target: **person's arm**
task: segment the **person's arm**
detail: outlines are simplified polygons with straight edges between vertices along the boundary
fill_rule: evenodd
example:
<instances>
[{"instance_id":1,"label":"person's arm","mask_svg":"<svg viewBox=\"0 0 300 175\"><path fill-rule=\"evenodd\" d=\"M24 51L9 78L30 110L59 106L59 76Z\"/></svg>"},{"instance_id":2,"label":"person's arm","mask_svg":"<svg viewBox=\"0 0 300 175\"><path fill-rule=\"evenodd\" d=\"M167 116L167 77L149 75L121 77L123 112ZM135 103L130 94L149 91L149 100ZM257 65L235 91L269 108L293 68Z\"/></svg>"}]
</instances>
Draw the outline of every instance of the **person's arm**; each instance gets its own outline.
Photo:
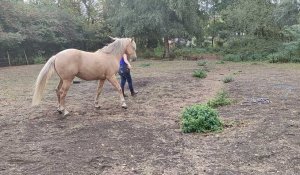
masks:
<instances>
[{"instance_id":1,"label":"person's arm","mask_svg":"<svg viewBox=\"0 0 300 175\"><path fill-rule=\"evenodd\" d=\"M123 55L124 61L128 66L129 69L133 68L132 67L127 58L127 55L125 54Z\"/></svg>"}]
</instances>

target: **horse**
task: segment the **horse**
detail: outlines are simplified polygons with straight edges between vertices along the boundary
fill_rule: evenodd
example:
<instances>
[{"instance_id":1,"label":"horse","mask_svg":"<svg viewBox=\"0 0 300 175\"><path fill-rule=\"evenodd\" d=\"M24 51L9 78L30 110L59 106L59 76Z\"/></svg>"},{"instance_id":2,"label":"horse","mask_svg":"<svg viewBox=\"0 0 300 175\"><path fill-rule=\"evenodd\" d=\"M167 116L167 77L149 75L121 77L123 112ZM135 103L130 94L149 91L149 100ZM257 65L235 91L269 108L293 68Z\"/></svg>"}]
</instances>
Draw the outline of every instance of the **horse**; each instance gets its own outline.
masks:
<instances>
[{"instance_id":1,"label":"horse","mask_svg":"<svg viewBox=\"0 0 300 175\"><path fill-rule=\"evenodd\" d=\"M95 52L88 52L76 49L67 49L60 52L50 58L41 70L35 82L32 104L34 106L38 105L42 99L42 95L48 80L49 80L54 72L56 72L60 79L59 83L55 90L58 100L58 107L57 111L65 116L69 114L65 106L65 98L73 80L76 77L88 81L95 80L99 80L98 86L94 100L94 104L96 108L100 108L99 102L98 100L102 90L105 80L108 80L115 88L119 94L121 102L121 107L126 109L127 107L120 85L116 77L116 75L119 69L119 63L123 54L127 54L132 61L136 61L136 44L133 38L111 38L115 41L100 49Z\"/></svg>"}]
</instances>

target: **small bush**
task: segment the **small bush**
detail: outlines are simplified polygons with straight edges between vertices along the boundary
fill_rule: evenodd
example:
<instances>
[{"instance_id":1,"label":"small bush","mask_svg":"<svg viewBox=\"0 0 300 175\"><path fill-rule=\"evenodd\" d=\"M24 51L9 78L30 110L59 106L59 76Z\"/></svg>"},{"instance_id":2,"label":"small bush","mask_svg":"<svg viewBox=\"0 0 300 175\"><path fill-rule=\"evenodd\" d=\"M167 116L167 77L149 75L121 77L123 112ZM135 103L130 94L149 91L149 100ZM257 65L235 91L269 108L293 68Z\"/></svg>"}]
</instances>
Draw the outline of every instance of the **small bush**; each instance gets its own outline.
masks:
<instances>
[{"instance_id":1,"label":"small bush","mask_svg":"<svg viewBox=\"0 0 300 175\"><path fill-rule=\"evenodd\" d=\"M155 57L157 57L161 58L162 57L164 52L164 48L160 46L159 46L154 49L154 53Z\"/></svg>"},{"instance_id":2,"label":"small bush","mask_svg":"<svg viewBox=\"0 0 300 175\"><path fill-rule=\"evenodd\" d=\"M148 63L144 63L139 66L143 67L148 67L152 64Z\"/></svg>"},{"instance_id":3,"label":"small bush","mask_svg":"<svg viewBox=\"0 0 300 175\"><path fill-rule=\"evenodd\" d=\"M207 77L207 75L206 71L199 69L201 70L198 70L194 71L193 76L199 78L201 78L202 79Z\"/></svg>"},{"instance_id":4,"label":"small bush","mask_svg":"<svg viewBox=\"0 0 300 175\"><path fill-rule=\"evenodd\" d=\"M225 62L223 61L217 61L216 64L225 64Z\"/></svg>"},{"instance_id":5,"label":"small bush","mask_svg":"<svg viewBox=\"0 0 300 175\"><path fill-rule=\"evenodd\" d=\"M231 104L231 100L228 98L228 94L224 91L220 91L222 92L219 92L215 98L209 101L208 101L207 105L210 107L215 108L222 106L228 105Z\"/></svg>"},{"instance_id":6,"label":"small bush","mask_svg":"<svg viewBox=\"0 0 300 175\"><path fill-rule=\"evenodd\" d=\"M223 129L223 125L219 118L218 113L217 111L206 105L193 105L193 106L185 108L182 115L182 131L185 133L197 132L198 133L204 133L209 132L222 130Z\"/></svg>"},{"instance_id":7,"label":"small bush","mask_svg":"<svg viewBox=\"0 0 300 175\"><path fill-rule=\"evenodd\" d=\"M234 81L234 78L232 76L228 76L224 78L223 81L224 83L228 83Z\"/></svg>"},{"instance_id":8,"label":"small bush","mask_svg":"<svg viewBox=\"0 0 300 175\"><path fill-rule=\"evenodd\" d=\"M291 62L296 63L300 63L300 57L292 57Z\"/></svg>"},{"instance_id":9,"label":"small bush","mask_svg":"<svg viewBox=\"0 0 300 175\"><path fill-rule=\"evenodd\" d=\"M207 65L207 62L205 61L199 61L198 64L198 66L203 66Z\"/></svg>"},{"instance_id":10,"label":"small bush","mask_svg":"<svg viewBox=\"0 0 300 175\"><path fill-rule=\"evenodd\" d=\"M207 50L202 48L194 48L188 47L184 47L182 48L175 48L174 50L174 54L177 56L175 57L186 56L200 55L204 53L207 53Z\"/></svg>"},{"instance_id":11,"label":"small bush","mask_svg":"<svg viewBox=\"0 0 300 175\"><path fill-rule=\"evenodd\" d=\"M36 56L34 59L34 64L44 64L46 61L44 57L40 56Z\"/></svg>"},{"instance_id":12,"label":"small bush","mask_svg":"<svg viewBox=\"0 0 300 175\"><path fill-rule=\"evenodd\" d=\"M228 54L224 56L224 60L227 61L239 62L242 61L241 56L240 55L232 54Z\"/></svg>"}]
</instances>

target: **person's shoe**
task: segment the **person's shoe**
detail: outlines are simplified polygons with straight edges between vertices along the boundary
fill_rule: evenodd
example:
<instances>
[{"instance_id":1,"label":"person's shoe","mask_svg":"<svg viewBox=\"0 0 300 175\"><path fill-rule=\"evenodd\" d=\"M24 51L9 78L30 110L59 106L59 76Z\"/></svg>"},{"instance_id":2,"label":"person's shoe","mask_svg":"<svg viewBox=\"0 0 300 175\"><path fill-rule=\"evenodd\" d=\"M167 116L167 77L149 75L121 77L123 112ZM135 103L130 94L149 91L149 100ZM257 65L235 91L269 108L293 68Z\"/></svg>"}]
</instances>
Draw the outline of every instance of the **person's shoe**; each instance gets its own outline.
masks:
<instances>
[{"instance_id":1,"label":"person's shoe","mask_svg":"<svg viewBox=\"0 0 300 175\"><path fill-rule=\"evenodd\" d=\"M134 91L130 94L133 96L136 96L138 93L138 91Z\"/></svg>"}]
</instances>

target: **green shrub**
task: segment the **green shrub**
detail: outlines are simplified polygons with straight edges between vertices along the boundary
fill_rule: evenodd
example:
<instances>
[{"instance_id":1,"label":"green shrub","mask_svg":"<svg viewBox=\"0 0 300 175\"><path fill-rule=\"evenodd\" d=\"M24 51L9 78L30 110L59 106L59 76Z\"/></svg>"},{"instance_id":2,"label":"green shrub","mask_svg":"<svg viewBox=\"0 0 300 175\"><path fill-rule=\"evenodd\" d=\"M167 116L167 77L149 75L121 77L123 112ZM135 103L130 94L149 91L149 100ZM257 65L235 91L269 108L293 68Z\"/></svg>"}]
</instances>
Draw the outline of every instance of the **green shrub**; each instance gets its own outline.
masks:
<instances>
[{"instance_id":1,"label":"green shrub","mask_svg":"<svg viewBox=\"0 0 300 175\"><path fill-rule=\"evenodd\" d=\"M238 37L233 37L229 39L225 44L224 42L224 46L221 51L224 56L224 60L231 61L245 61L262 60L266 60L267 56L279 50L282 45L282 42L278 40L272 39L268 39L260 38L253 36L242 36Z\"/></svg>"},{"instance_id":2,"label":"green shrub","mask_svg":"<svg viewBox=\"0 0 300 175\"><path fill-rule=\"evenodd\" d=\"M232 76L228 76L224 78L223 81L224 83L228 83L234 81L234 78Z\"/></svg>"},{"instance_id":3,"label":"green shrub","mask_svg":"<svg viewBox=\"0 0 300 175\"><path fill-rule=\"evenodd\" d=\"M194 71L193 76L199 78L201 78L202 79L207 77L207 75L206 71L205 71L201 69L199 70Z\"/></svg>"},{"instance_id":4,"label":"green shrub","mask_svg":"<svg viewBox=\"0 0 300 175\"><path fill-rule=\"evenodd\" d=\"M215 98L209 101L208 101L207 105L210 107L215 108L222 106L228 105L231 104L231 100L228 98L228 94L224 91L220 91L222 92L219 92Z\"/></svg>"},{"instance_id":5,"label":"green shrub","mask_svg":"<svg viewBox=\"0 0 300 175\"><path fill-rule=\"evenodd\" d=\"M292 57L291 62L296 63L300 63L300 57Z\"/></svg>"},{"instance_id":6,"label":"green shrub","mask_svg":"<svg viewBox=\"0 0 300 175\"><path fill-rule=\"evenodd\" d=\"M198 64L198 66L203 66L207 65L207 62L205 61L199 61Z\"/></svg>"},{"instance_id":7,"label":"green shrub","mask_svg":"<svg viewBox=\"0 0 300 175\"><path fill-rule=\"evenodd\" d=\"M223 59L226 61L229 61L238 62L242 61L241 56L237 54L228 54L226 55L225 55Z\"/></svg>"},{"instance_id":8,"label":"green shrub","mask_svg":"<svg viewBox=\"0 0 300 175\"><path fill-rule=\"evenodd\" d=\"M164 48L160 46L158 46L158 47L154 49L154 53L155 57L157 57L161 58L162 57L164 52Z\"/></svg>"},{"instance_id":9,"label":"green shrub","mask_svg":"<svg viewBox=\"0 0 300 175\"><path fill-rule=\"evenodd\" d=\"M206 105L194 105L184 109L182 116L182 131L185 133L197 132L198 133L204 133L209 132L222 130L223 129L223 125L219 118L218 113L216 110Z\"/></svg>"},{"instance_id":10,"label":"green shrub","mask_svg":"<svg viewBox=\"0 0 300 175\"><path fill-rule=\"evenodd\" d=\"M217 61L216 64L225 64L225 62L223 61Z\"/></svg>"},{"instance_id":11,"label":"green shrub","mask_svg":"<svg viewBox=\"0 0 300 175\"><path fill-rule=\"evenodd\" d=\"M173 51L176 56L177 57L184 56L199 55L204 54L202 53L207 53L207 50L203 48L194 48L188 47L184 47L182 48L175 48L174 51Z\"/></svg>"},{"instance_id":12,"label":"green shrub","mask_svg":"<svg viewBox=\"0 0 300 175\"><path fill-rule=\"evenodd\" d=\"M148 67L152 64L148 63L144 63L139 66L143 67Z\"/></svg>"},{"instance_id":13,"label":"green shrub","mask_svg":"<svg viewBox=\"0 0 300 175\"><path fill-rule=\"evenodd\" d=\"M40 56L36 56L34 59L34 64L44 64L46 61L44 57Z\"/></svg>"}]
</instances>

